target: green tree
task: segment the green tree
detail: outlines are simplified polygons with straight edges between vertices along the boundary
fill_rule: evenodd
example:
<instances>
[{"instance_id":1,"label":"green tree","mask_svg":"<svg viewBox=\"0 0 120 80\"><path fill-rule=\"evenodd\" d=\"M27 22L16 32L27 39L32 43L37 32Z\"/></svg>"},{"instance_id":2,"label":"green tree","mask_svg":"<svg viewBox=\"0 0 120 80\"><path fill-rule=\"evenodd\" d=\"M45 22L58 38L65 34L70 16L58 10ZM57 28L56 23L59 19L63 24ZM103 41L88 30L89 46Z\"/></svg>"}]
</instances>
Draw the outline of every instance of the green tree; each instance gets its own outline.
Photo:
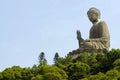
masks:
<instances>
[{"instance_id":1,"label":"green tree","mask_svg":"<svg viewBox=\"0 0 120 80\"><path fill-rule=\"evenodd\" d=\"M91 74L97 74L99 71L100 62L99 64L96 58L97 54L98 53L93 53L89 56L88 63L88 64L91 68L90 72L91 70Z\"/></svg>"},{"instance_id":2,"label":"green tree","mask_svg":"<svg viewBox=\"0 0 120 80\"><path fill-rule=\"evenodd\" d=\"M32 67L32 69L34 69L38 66L34 64Z\"/></svg>"},{"instance_id":3,"label":"green tree","mask_svg":"<svg viewBox=\"0 0 120 80\"><path fill-rule=\"evenodd\" d=\"M56 66L49 66L43 70L46 70L44 72L44 76L45 80L63 80L67 80L67 76L68 77L65 71L61 69ZM50 78L50 76L51 76L51 77ZM48 78L49 78L50 79L48 79Z\"/></svg>"},{"instance_id":4,"label":"green tree","mask_svg":"<svg viewBox=\"0 0 120 80\"><path fill-rule=\"evenodd\" d=\"M22 74L21 76L22 68L19 66L13 66L11 69L14 71L15 79L22 79Z\"/></svg>"},{"instance_id":5,"label":"green tree","mask_svg":"<svg viewBox=\"0 0 120 80\"><path fill-rule=\"evenodd\" d=\"M107 79L108 80L120 80L120 72L114 69L110 70L106 73Z\"/></svg>"},{"instance_id":6,"label":"green tree","mask_svg":"<svg viewBox=\"0 0 120 80\"><path fill-rule=\"evenodd\" d=\"M34 75L29 67L27 68L23 68L21 72L22 78L24 80L30 80Z\"/></svg>"},{"instance_id":7,"label":"green tree","mask_svg":"<svg viewBox=\"0 0 120 80\"><path fill-rule=\"evenodd\" d=\"M94 75L90 75L86 80L107 80L107 78L105 74L100 72L98 74ZM86 79L81 79L84 80Z\"/></svg>"},{"instance_id":8,"label":"green tree","mask_svg":"<svg viewBox=\"0 0 120 80\"><path fill-rule=\"evenodd\" d=\"M116 59L120 58L120 49L113 49L106 54L106 55L111 65Z\"/></svg>"},{"instance_id":9,"label":"green tree","mask_svg":"<svg viewBox=\"0 0 120 80\"><path fill-rule=\"evenodd\" d=\"M43 66L39 66L35 69L34 69L33 73L36 75L42 75L44 80L53 80L57 79L55 80L67 80L67 76L68 77L66 73L63 69L56 67L58 66L52 65L53 66L45 65L41 65ZM33 79L36 79L35 75ZM55 78L55 79L54 79L54 78Z\"/></svg>"},{"instance_id":10,"label":"green tree","mask_svg":"<svg viewBox=\"0 0 120 80\"><path fill-rule=\"evenodd\" d=\"M79 62L75 62L77 63L71 63L68 67L67 71L68 75L68 80L76 80L81 79L87 77L90 73L90 69L89 65L85 64L87 63Z\"/></svg>"},{"instance_id":11,"label":"green tree","mask_svg":"<svg viewBox=\"0 0 120 80\"><path fill-rule=\"evenodd\" d=\"M118 59L116 59L113 63L114 69L118 70L120 73L120 58Z\"/></svg>"},{"instance_id":12,"label":"green tree","mask_svg":"<svg viewBox=\"0 0 120 80\"><path fill-rule=\"evenodd\" d=\"M67 79L62 79L62 76L59 74L49 72L44 75L44 80L65 80Z\"/></svg>"},{"instance_id":13,"label":"green tree","mask_svg":"<svg viewBox=\"0 0 120 80\"><path fill-rule=\"evenodd\" d=\"M118 59L117 59L113 62L113 66L116 67L116 66L120 66L120 58Z\"/></svg>"},{"instance_id":14,"label":"green tree","mask_svg":"<svg viewBox=\"0 0 120 80\"><path fill-rule=\"evenodd\" d=\"M39 74L38 75L32 78L31 80L44 80L43 76Z\"/></svg>"},{"instance_id":15,"label":"green tree","mask_svg":"<svg viewBox=\"0 0 120 80\"><path fill-rule=\"evenodd\" d=\"M72 57L69 55L68 55L64 58L62 57L58 59L58 63L65 65L69 65L68 64L73 62Z\"/></svg>"},{"instance_id":16,"label":"green tree","mask_svg":"<svg viewBox=\"0 0 120 80\"><path fill-rule=\"evenodd\" d=\"M57 63L59 58L60 58L58 53L56 51L54 58L54 63L56 64Z\"/></svg>"},{"instance_id":17,"label":"green tree","mask_svg":"<svg viewBox=\"0 0 120 80\"><path fill-rule=\"evenodd\" d=\"M95 71L104 73L109 70L109 63L108 59L105 54L97 54L96 57L97 62L99 65L97 70Z\"/></svg>"},{"instance_id":18,"label":"green tree","mask_svg":"<svg viewBox=\"0 0 120 80\"><path fill-rule=\"evenodd\" d=\"M2 72L0 72L0 80L4 79L3 78Z\"/></svg>"},{"instance_id":19,"label":"green tree","mask_svg":"<svg viewBox=\"0 0 120 80\"><path fill-rule=\"evenodd\" d=\"M55 66L60 67L58 68L65 70L63 71L67 71L67 66L60 63L56 63L58 64L55 64Z\"/></svg>"},{"instance_id":20,"label":"green tree","mask_svg":"<svg viewBox=\"0 0 120 80\"><path fill-rule=\"evenodd\" d=\"M15 76L14 72L11 68L7 68L2 72L3 76L3 80L15 80Z\"/></svg>"},{"instance_id":21,"label":"green tree","mask_svg":"<svg viewBox=\"0 0 120 80\"><path fill-rule=\"evenodd\" d=\"M45 58L45 53L43 52L41 52L38 58L39 60L39 65L46 65L47 64L47 60Z\"/></svg>"},{"instance_id":22,"label":"green tree","mask_svg":"<svg viewBox=\"0 0 120 80\"><path fill-rule=\"evenodd\" d=\"M76 61L80 61L86 63L88 63L90 55L88 54L90 53L82 53L82 54L78 56L75 60Z\"/></svg>"}]
</instances>

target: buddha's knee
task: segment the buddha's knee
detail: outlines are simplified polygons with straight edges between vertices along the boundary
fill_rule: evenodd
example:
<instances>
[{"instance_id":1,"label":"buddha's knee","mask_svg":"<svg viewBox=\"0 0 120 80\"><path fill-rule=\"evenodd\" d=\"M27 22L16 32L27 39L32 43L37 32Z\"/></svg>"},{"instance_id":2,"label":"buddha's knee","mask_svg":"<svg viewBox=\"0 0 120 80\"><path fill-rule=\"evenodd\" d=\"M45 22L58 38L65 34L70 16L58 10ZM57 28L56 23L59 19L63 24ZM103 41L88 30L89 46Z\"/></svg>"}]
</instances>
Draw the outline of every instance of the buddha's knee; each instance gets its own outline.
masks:
<instances>
[{"instance_id":1,"label":"buddha's knee","mask_svg":"<svg viewBox=\"0 0 120 80\"><path fill-rule=\"evenodd\" d=\"M86 47L92 47L92 43L90 42L85 42L84 45Z\"/></svg>"}]
</instances>

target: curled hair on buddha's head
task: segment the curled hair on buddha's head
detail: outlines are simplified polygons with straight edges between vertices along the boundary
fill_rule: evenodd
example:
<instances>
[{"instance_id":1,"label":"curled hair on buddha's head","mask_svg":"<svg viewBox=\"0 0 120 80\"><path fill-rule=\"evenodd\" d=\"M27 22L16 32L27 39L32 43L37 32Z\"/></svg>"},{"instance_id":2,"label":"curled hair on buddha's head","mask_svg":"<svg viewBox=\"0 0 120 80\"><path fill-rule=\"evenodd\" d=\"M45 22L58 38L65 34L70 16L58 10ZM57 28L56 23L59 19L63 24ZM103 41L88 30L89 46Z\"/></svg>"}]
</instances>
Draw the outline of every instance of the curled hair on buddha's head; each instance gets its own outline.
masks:
<instances>
[{"instance_id":1,"label":"curled hair on buddha's head","mask_svg":"<svg viewBox=\"0 0 120 80\"><path fill-rule=\"evenodd\" d=\"M101 15L100 10L94 7L93 7L89 9L87 13L88 16L90 13L93 13L97 15L99 19Z\"/></svg>"}]
</instances>

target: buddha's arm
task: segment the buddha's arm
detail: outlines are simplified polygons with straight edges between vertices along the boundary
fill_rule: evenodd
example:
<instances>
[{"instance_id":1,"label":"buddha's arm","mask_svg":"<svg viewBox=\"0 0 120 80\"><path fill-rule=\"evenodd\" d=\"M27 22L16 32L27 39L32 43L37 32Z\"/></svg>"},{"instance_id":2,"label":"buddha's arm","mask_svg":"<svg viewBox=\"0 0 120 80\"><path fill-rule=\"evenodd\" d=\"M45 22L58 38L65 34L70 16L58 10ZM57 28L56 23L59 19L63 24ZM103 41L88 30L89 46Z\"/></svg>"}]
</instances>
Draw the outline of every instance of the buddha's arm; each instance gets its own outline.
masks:
<instances>
[{"instance_id":1,"label":"buddha's arm","mask_svg":"<svg viewBox=\"0 0 120 80\"><path fill-rule=\"evenodd\" d=\"M99 26L101 26L99 28L99 32L100 38L105 39L109 39L110 37L109 38L109 33L108 28L106 23L102 21Z\"/></svg>"}]
</instances>

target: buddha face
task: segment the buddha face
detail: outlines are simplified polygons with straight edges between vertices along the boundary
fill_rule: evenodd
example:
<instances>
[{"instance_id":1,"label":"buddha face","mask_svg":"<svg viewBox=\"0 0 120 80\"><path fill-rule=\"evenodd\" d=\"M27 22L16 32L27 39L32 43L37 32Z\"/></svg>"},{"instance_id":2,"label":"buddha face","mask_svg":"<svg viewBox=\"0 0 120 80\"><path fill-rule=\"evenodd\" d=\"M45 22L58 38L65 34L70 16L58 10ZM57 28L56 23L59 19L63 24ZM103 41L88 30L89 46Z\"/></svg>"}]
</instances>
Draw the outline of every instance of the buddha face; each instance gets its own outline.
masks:
<instances>
[{"instance_id":1,"label":"buddha face","mask_svg":"<svg viewBox=\"0 0 120 80\"><path fill-rule=\"evenodd\" d=\"M89 20L93 23L97 22L98 18L98 15L96 13L90 12L88 15Z\"/></svg>"}]
</instances>

